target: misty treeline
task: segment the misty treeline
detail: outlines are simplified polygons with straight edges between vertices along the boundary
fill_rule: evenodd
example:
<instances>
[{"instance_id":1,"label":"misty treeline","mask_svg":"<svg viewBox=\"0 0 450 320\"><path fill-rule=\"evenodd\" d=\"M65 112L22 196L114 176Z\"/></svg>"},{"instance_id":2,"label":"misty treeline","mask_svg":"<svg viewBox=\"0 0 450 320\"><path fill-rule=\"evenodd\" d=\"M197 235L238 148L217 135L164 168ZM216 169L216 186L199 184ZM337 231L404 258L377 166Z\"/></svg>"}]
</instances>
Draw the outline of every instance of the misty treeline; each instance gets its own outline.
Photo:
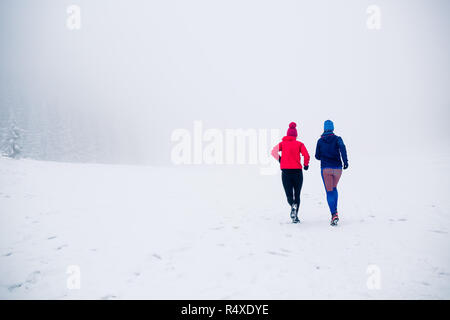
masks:
<instances>
[{"instance_id":1,"label":"misty treeline","mask_svg":"<svg viewBox=\"0 0 450 320\"><path fill-rule=\"evenodd\" d=\"M1 150L3 155L14 158L30 158L42 160L91 162L104 161L108 159L108 148L101 147L100 143L99 134L96 129L102 129L91 125L87 125L88 120L81 121L74 121L73 116L56 108L50 108L47 104L43 103L42 105L27 105L2 107L3 112L0 116L1 140ZM79 123L86 123L82 128Z\"/></svg>"},{"instance_id":2,"label":"misty treeline","mask_svg":"<svg viewBox=\"0 0 450 320\"><path fill-rule=\"evenodd\" d=\"M68 107L62 101L31 101L26 94L19 89L4 84L0 89L0 155L15 158L28 158L42 160L72 162L115 163L144 163L148 160L137 154L142 145L138 146L138 141L129 134L126 125L120 125L120 115L114 118L107 114L99 115L95 109Z\"/></svg>"}]
</instances>

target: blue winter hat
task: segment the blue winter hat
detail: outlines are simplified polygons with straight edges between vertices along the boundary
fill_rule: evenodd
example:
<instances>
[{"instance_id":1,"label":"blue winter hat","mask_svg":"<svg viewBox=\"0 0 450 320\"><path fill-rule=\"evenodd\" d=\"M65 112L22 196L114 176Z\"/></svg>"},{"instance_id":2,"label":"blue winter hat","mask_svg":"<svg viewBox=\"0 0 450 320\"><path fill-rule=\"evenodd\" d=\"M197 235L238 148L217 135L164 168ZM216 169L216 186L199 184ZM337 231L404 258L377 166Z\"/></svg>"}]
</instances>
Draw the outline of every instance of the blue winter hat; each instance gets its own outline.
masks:
<instances>
[{"instance_id":1,"label":"blue winter hat","mask_svg":"<svg viewBox=\"0 0 450 320\"><path fill-rule=\"evenodd\" d=\"M324 123L324 131L333 131L334 129L334 123L330 120L326 120Z\"/></svg>"}]
</instances>

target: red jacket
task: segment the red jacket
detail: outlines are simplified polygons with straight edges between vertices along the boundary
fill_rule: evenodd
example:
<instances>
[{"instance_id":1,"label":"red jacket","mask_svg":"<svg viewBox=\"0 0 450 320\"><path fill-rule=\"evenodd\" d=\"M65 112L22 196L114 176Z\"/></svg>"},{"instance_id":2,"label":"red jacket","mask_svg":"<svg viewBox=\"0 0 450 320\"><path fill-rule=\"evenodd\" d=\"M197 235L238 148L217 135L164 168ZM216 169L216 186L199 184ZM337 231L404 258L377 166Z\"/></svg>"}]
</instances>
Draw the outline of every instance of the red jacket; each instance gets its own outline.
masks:
<instances>
[{"instance_id":1,"label":"red jacket","mask_svg":"<svg viewBox=\"0 0 450 320\"><path fill-rule=\"evenodd\" d=\"M279 157L280 150L282 154L281 153L280 169L303 169L300 161L300 153L304 158L304 165L307 166L309 165L310 156L305 146L302 142L296 140L296 137L290 136L285 136L280 143L273 148L271 153L274 158L278 161Z\"/></svg>"}]
</instances>

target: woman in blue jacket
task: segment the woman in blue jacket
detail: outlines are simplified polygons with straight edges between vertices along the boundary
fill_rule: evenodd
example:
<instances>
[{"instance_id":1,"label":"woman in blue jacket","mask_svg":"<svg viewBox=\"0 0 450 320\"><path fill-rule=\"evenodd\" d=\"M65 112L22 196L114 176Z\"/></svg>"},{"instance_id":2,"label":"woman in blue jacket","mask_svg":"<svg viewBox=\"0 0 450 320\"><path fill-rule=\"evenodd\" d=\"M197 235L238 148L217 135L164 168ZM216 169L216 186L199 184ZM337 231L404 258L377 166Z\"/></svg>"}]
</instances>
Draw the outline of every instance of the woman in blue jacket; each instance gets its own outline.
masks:
<instances>
[{"instance_id":1,"label":"woman in blue jacket","mask_svg":"<svg viewBox=\"0 0 450 320\"><path fill-rule=\"evenodd\" d=\"M315 158L321 161L321 173L323 182L326 190L327 200L331 213L331 225L335 226L339 220L337 208L338 196L337 185L342 173L342 168L347 170L348 166L347 151L342 138L334 134L334 123L330 120L324 121L324 132L319 140L318 140L316 149Z\"/></svg>"}]
</instances>

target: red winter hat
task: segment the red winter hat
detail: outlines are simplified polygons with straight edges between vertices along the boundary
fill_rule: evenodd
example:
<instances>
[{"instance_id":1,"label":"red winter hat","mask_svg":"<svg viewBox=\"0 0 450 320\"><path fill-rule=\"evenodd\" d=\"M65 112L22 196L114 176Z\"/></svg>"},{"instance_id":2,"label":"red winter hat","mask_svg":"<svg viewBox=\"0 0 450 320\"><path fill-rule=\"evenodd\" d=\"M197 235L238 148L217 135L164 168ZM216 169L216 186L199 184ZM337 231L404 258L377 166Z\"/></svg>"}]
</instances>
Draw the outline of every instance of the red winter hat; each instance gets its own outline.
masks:
<instances>
[{"instance_id":1,"label":"red winter hat","mask_svg":"<svg viewBox=\"0 0 450 320\"><path fill-rule=\"evenodd\" d=\"M289 129L287 131L287 136L290 136L297 137L296 123L295 122L291 122L289 125Z\"/></svg>"}]
</instances>

